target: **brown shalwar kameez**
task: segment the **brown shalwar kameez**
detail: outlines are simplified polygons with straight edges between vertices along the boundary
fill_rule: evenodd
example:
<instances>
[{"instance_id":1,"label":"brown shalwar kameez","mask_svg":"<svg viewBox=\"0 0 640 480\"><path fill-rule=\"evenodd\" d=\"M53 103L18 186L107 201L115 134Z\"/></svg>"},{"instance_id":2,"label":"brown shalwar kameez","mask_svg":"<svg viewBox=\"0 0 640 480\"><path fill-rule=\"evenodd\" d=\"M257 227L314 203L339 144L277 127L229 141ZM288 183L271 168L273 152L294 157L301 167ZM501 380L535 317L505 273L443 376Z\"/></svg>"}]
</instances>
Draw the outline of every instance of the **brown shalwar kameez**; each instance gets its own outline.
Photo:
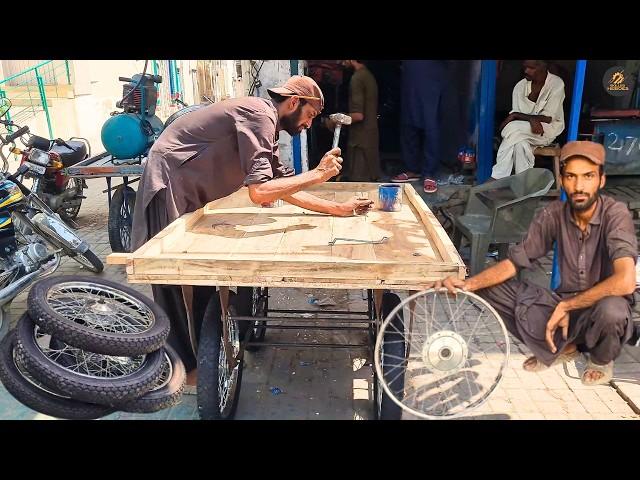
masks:
<instances>
[{"instance_id":1,"label":"brown shalwar kameez","mask_svg":"<svg viewBox=\"0 0 640 480\"><path fill-rule=\"evenodd\" d=\"M632 296L622 297L613 296L605 297L589 308L571 311L568 338L564 341L561 329L556 330L554 340L558 352L552 354L545 340L546 325L557 304L561 301L591 288L613 274L613 261L618 258L630 257L637 261L637 242L631 215L624 204L602 194L597 201L596 209L584 233L580 230L571 214L570 206L567 202L555 201L538 214L533 221L523 242L510 248L508 257L518 269L532 267L532 262L548 253L557 241L561 283L555 292L530 283L512 279L499 285L476 292L486 300L498 311L510 333L523 342L542 363L549 366L567 343L575 343L588 351L596 363L605 364L615 359L619 354L623 345L631 336L633 332L631 313Z\"/></svg>"},{"instance_id":2,"label":"brown shalwar kameez","mask_svg":"<svg viewBox=\"0 0 640 480\"><path fill-rule=\"evenodd\" d=\"M157 233L183 214L194 211L211 201L227 196L245 185L265 182L273 178L293 175L294 171L279 162L278 132L279 128L277 111L271 100L255 97L226 100L200 109L178 118L164 130L151 149L138 188L134 213L132 247L134 251ZM198 335L205 308L211 296L215 291L215 287L193 287L192 322L190 329L181 287L153 285L154 300L164 309L171 319L171 330L169 342L180 354L188 371L195 367L196 361L192 346L197 344L198 339L192 339L189 332Z\"/></svg>"},{"instance_id":3,"label":"brown shalwar kameez","mask_svg":"<svg viewBox=\"0 0 640 480\"><path fill-rule=\"evenodd\" d=\"M364 117L363 121L354 123L350 125L348 146L345 158L345 173L348 180L361 182L376 181L380 180L382 176L379 153L378 106L378 88L374 75L364 66L355 72L350 80L349 93L349 113L362 113Z\"/></svg>"}]
</instances>

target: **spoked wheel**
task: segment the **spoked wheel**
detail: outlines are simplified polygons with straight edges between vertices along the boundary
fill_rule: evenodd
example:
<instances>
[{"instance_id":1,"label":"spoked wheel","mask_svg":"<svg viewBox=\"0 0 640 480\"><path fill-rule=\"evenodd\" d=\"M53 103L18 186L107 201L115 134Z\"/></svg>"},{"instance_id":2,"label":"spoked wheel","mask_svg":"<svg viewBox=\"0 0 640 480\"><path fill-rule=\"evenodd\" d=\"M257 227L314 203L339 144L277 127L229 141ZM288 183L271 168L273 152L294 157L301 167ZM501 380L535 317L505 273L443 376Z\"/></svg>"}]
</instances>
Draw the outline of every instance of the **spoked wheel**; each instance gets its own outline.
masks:
<instances>
[{"instance_id":1,"label":"spoked wheel","mask_svg":"<svg viewBox=\"0 0 640 480\"><path fill-rule=\"evenodd\" d=\"M210 420L233 419L237 407L242 377L242 360L240 348L240 331L237 322L231 318L232 314L236 313L232 298L235 294L229 291L229 305L230 315L223 319L218 293L213 295L205 312L201 329L200 340L198 348L198 365L197 396L198 408L201 419ZM235 358L237 363L230 369L227 359L227 352ZM223 320L226 324L227 338L223 338Z\"/></svg>"},{"instance_id":2,"label":"spoked wheel","mask_svg":"<svg viewBox=\"0 0 640 480\"><path fill-rule=\"evenodd\" d=\"M114 409L99 405L77 401L55 389L49 388L37 380L29 373L18 359L16 352L17 341L15 331L11 331L0 343L0 379L8 391L19 401L35 411L58 418L73 419L91 419L98 418L112 413Z\"/></svg>"},{"instance_id":3,"label":"spoked wheel","mask_svg":"<svg viewBox=\"0 0 640 480\"><path fill-rule=\"evenodd\" d=\"M65 190L71 192L73 196L69 195L73 200L76 204L61 209L63 215L72 219L77 218L79 211L81 207L82 198L81 198L83 191L83 185L82 180L74 177L70 178Z\"/></svg>"},{"instance_id":4,"label":"spoked wheel","mask_svg":"<svg viewBox=\"0 0 640 480\"><path fill-rule=\"evenodd\" d=\"M251 312L251 316L258 318L267 316L268 289L261 287L253 287L252 291ZM263 342L265 338L267 321L261 320L256 320L254 323L249 340L251 342ZM251 352L256 351L261 347L257 345L251 345L246 347L246 350Z\"/></svg>"},{"instance_id":5,"label":"spoked wheel","mask_svg":"<svg viewBox=\"0 0 640 480\"><path fill-rule=\"evenodd\" d=\"M49 277L34 284L28 296L28 305L31 315L40 326L57 338L80 348L93 352L107 355L134 356L154 352L162 347L169 333L170 325L169 319L159 306L147 297L131 288L111 281L89 277L68 277Z\"/></svg>"},{"instance_id":6,"label":"spoked wheel","mask_svg":"<svg viewBox=\"0 0 640 480\"><path fill-rule=\"evenodd\" d=\"M104 268L102 261L98 258L96 254L89 249L83 253L78 253L70 254L70 257L79 263L88 270L95 273L101 273Z\"/></svg>"},{"instance_id":7,"label":"spoked wheel","mask_svg":"<svg viewBox=\"0 0 640 480\"><path fill-rule=\"evenodd\" d=\"M17 358L32 376L49 388L57 390L77 400L109 406L116 406L141 396L153 388L162 372L163 350L158 350L149 354L132 357L112 356L103 355L79 349L63 342L56 344L51 342L51 336L34 323L26 311L20 319L16 332L17 338Z\"/></svg>"},{"instance_id":8,"label":"spoked wheel","mask_svg":"<svg viewBox=\"0 0 640 480\"><path fill-rule=\"evenodd\" d=\"M108 218L108 232L110 245L113 252L131 252L131 237L134 207L135 208L136 193L130 186L119 186L115 191L110 204Z\"/></svg>"},{"instance_id":9,"label":"spoked wheel","mask_svg":"<svg viewBox=\"0 0 640 480\"><path fill-rule=\"evenodd\" d=\"M413 295L398 304L387 316L379 332L375 349L375 365L377 374L384 391L398 406L419 417L429 419L446 419L464 416L484 403L499 384L508 362L509 352L509 340L507 331L500 317L492 307L477 295L459 290L456 296L430 289ZM404 309L410 313L410 321L404 330L398 329L396 320ZM390 376L383 371L387 362L398 365L406 363L406 372L399 369ZM406 350L406 354L400 354L400 348L387 349L386 337L391 333L397 338L391 345L402 344L402 350ZM404 395L398 395L394 380L404 376Z\"/></svg>"}]
</instances>

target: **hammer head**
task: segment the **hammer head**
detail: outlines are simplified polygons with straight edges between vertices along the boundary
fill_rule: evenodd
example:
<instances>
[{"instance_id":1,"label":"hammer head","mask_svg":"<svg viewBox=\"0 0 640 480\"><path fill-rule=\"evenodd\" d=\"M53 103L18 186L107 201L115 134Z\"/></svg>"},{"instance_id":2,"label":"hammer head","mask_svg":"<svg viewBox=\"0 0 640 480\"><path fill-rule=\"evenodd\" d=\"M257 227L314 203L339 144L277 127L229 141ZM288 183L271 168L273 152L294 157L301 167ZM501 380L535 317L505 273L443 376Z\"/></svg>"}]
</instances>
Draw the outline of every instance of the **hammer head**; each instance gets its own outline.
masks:
<instances>
[{"instance_id":1,"label":"hammer head","mask_svg":"<svg viewBox=\"0 0 640 480\"><path fill-rule=\"evenodd\" d=\"M333 121L341 125L348 125L352 123L352 118L349 116L345 114L341 113L334 113L336 114L331 114L329 118Z\"/></svg>"}]
</instances>

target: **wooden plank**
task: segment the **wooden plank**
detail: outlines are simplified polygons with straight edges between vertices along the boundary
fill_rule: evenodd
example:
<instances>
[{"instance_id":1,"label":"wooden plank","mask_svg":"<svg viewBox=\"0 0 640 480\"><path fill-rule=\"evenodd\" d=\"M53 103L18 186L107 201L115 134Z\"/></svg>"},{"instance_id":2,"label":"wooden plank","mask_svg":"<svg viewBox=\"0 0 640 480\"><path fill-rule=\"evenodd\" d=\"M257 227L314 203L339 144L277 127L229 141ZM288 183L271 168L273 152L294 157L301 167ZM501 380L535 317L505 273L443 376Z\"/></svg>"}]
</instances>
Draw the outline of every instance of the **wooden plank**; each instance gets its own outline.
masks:
<instances>
[{"instance_id":1,"label":"wooden plank","mask_svg":"<svg viewBox=\"0 0 640 480\"><path fill-rule=\"evenodd\" d=\"M463 261L452 242L447 233L422 199L416 192L412 185L405 183L405 193L419 215L430 235L430 240L439 251L444 261L454 263L458 265L458 278L464 279L466 275L466 268Z\"/></svg>"},{"instance_id":2,"label":"wooden plank","mask_svg":"<svg viewBox=\"0 0 640 480\"><path fill-rule=\"evenodd\" d=\"M127 270L132 282L194 285L232 285L236 284L282 286L329 284L344 288L381 288L385 285L410 285L414 290L428 282L452 275L464 276L464 265L444 230L413 188L408 185L404 187L402 212L371 211L366 216L336 217L314 213L286 203L281 207L263 208L252 203L245 188L209 204L197 211L181 217L128 257ZM353 197L356 192L367 192L370 199L377 199L378 183L332 183L317 186L311 193L340 202ZM376 245L353 242L339 242L334 246L328 246L329 240L338 237L365 240L378 240L385 236L390 239L385 243Z\"/></svg>"},{"instance_id":3,"label":"wooden plank","mask_svg":"<svg viewBox=\"0 0 640 480\"><path fill-rule=\"evenodd\" d=\"M331 248L328 244L332 237L334 216L306 211L297 207L290 206L297 209L302 213L296 218L292 216L292 221L278 247L276 254L273 259L284 261L293 257L303 257L309 262L333 260L331 253ZM335 192L321 192L326 200L335 200Z\"/></svg>"},{"instance_id":4,"label":"wooden plank","mask_svg":"<svg viewBox=\"0 0 640 480\"><path fill-rule=\"evenodd\" d=\"M130 253L111 253L106 257L107 265L126 265L128 261L129 261L131 257Z\"/></svg>"},{"instance_id":5,"label":"wooden plank","mask_svg":"<svg viewBox=\"0 0 640 480\"><path fill-rule=\"evenodd\" d=\"M430 287L430 283L457 273L456 269L452 268L448 271L431 273L421 278L413 280L374 280L366 282L346 280L341 278L328 278L308 280L300 280L288 277L234 277L230 279L223 276L193 276L183 275L178 278L173 278L162 275L129 275L127 280L131 283L158 284L170 284L217 286L258 286L276 288L316 288L339 289L396 289L414 291L420 291Z\"/></svg>"}]
</instances>

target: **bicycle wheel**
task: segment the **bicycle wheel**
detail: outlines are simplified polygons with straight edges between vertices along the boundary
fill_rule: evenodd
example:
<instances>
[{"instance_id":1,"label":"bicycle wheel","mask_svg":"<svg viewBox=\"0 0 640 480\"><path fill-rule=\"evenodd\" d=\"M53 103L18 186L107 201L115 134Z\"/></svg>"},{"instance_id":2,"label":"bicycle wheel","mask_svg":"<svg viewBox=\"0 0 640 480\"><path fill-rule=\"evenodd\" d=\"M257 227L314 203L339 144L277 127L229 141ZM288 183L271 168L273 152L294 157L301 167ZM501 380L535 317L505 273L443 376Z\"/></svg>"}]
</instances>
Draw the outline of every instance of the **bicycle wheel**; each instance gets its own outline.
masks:
<instances>
[{"instance_id":1,"label":"bicycle wheel","mask_svg":"<svg viewBox=\"0 0 640 480\"><path fill-rule=\"evenodd\" d=\"M509 340L507 331L500 317L490 305L477 295L459 290L456 296L431 289L410 296L397 305L387 316L379 331L374 352L376 373L384 390L395 403L407 411L419 417L429 419L440 419L461 417L483 404L500 383L509 355ZM396 376L404 375L404 395L398 395L393 387L395 379L383 374L382 367L384 363L404 361L406 356L406 370L398 371ZM389 336L389 331L393 332L406 347L406 354L401 357L382 348L385 336ZM410 317L403 330L397 329L397 318L404 312L404 318Z\"/></svg>"}]
</instances>

